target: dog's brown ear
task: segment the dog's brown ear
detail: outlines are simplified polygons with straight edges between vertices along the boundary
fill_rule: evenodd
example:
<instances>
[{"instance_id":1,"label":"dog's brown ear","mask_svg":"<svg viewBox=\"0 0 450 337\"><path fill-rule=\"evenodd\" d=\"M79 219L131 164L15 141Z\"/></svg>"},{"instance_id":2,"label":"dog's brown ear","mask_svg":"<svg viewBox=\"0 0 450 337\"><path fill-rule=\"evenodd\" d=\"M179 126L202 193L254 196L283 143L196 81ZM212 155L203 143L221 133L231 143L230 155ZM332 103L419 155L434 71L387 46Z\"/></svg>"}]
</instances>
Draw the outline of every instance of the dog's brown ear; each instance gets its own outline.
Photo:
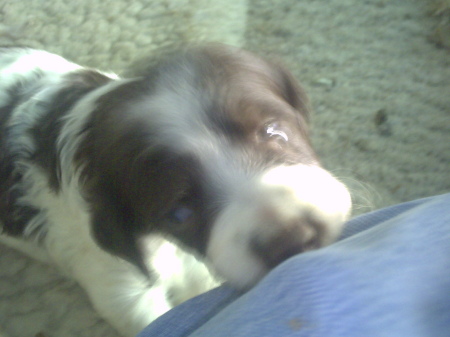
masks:
<instances>
[{"instance_id":1,"label":"dog's brown ear","mask_svg":"<svg viewBox=\"0 0 450 337\"><path fill-rule=\"evenodd\" d=\"M138 230L139 226L132 212L112 197L108 197L107 195L97 196L92 210L91 227L92 233L95 239L101 248L112 254L120 257L137 266L145 275L150 275L137 242Z\"/></svg>"},{"instance_id":2,"label":"dog's brown ear","mask_svg":"<svg viewBox=\"0 0 450 337\"><path fill-rule=\"evenodd\" d=\"M278 86L281 90L281 93L284 99L295 109L301 113L304 118L308 121L311 109L309 99L304 90L295 78L284 66L279 63L275 63L273 66L276 72L275 76Z\"/></svg>"}]
</instances>

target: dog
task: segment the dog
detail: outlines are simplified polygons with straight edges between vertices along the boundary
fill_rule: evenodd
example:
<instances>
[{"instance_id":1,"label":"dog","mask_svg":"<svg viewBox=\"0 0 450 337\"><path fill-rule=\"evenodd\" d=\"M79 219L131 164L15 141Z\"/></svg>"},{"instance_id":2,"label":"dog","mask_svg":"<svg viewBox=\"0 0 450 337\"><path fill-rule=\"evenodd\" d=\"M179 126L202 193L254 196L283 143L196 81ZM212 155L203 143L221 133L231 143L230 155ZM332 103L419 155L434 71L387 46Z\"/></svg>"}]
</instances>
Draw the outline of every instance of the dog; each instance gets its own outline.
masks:
<instances>
[{"instance_id":1,"label":"dog","mask_svg":"<svg viewBox=\"0 0 450 337\"><path fill-rule=\"evenodd\" d=\"M56 55L44 51L18 47L0 47L0 221L2 242L42 261L52 263L84 288L96 310L124 336L133 336L156 318L180 302L212 288L222 280L241 290L249 289L280 263L297 254L327 245L337 238L351 210L351 198L346 186L322 167L311 145L308 128L310 105L305 92L283 66L240 49L224 45L208 44L179 49L133 78L123 79L113 74L82 67Z\"/></svg>"}]
</instances>

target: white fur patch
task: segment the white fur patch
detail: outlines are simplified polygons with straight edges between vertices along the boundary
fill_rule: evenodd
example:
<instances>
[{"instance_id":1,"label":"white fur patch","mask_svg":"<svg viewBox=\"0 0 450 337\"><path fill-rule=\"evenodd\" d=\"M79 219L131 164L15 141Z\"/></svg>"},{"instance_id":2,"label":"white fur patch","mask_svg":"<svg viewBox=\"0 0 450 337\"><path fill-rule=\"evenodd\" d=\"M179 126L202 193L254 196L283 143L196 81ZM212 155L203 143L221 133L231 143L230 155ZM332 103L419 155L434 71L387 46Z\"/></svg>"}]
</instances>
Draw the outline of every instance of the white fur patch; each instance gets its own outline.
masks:
<instances>
[{"instance_id":1,"label":"white fur patch","mask_svg":"<svg viewBox=\"0 0 450 337\"><path fill-rule=\"evenodd\" d=\"M62 75L81 68L80 66L70 62L59 56L44 51L20 48L8 48L4 50L0 50L0 75L1 79L0 86L0 107L8 104L10 100L9 88L16 85L25 85L21 89L25 93L39 87L45 88L40 95L36 98L40 100L44 100L48 97L47 90L55 83L59 80ZM34 104L32 101L26 104Z\"/></svg>"},{"instance_id":2,"label":"white fur patch","mask_svg":"<svg viewBox=\"0 0 450 337\"><path fill-rule=\"evenodd\" d=\"M198 154L204 153L205 149L208 153L215 145L215 134L208 128L208 124L204 110L208 103L201 101L208 98L200 92L195 92L196 89L180 79L180 83L176 84L177 88L173 92L164 87L156 89L156 93L152 96L136 104L132 108L145 114L151 112L152 118L150 127L154 128L158 127L158 138L153 140L165 146L170 146L172 150L178 153L190 153L194 151Z\"/></svg>"}]
</instances>

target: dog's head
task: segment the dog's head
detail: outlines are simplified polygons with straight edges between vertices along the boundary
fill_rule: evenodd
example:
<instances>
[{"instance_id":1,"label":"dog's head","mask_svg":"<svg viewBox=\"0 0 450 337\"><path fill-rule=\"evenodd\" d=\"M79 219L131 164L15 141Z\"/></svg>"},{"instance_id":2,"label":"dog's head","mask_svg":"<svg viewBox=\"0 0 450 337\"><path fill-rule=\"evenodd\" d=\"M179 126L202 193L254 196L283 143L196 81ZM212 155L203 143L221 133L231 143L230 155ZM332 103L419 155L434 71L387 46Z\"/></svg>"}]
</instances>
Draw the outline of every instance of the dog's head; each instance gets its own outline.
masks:
<instances>
[{"instance_id":1,"label":"dog's head","mask_svg":"<svg viewBox=\"0 0 450 337\"><path fill-rule=\"evenodd\" d=\"M155 231L167 234L179 242L205 256L222 276L238 287L247 287L255 283L269 270L292 255L328 244L336 238L350 211L350 196L345 186L321 168L309 141L307 123L309 110L306 95L290 74L280 66L261 59L248 52L225 46L208 46L183 51L158 65L138 79L125 82L100 97L84 131L76 159L83 168L82 176L93 214L93 231L97 240L106 249L144 267L139 238Z\"/></svg>"}]
</instances>

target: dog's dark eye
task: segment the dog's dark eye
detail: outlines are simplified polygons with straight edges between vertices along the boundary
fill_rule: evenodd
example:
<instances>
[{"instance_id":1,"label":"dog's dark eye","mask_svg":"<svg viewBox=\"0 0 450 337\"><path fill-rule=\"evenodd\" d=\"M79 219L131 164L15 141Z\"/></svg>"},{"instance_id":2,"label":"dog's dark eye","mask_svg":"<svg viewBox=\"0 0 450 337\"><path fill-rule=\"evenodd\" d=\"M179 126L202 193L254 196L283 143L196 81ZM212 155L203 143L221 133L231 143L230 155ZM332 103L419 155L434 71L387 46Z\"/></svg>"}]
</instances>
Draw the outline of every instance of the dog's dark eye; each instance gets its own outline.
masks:
<instances>
[{"instance_id":1,"label":"dog's dark eye","mask_svg":"<svg viewBox=\"0 0 450 337\"><path fill-rule=\"evenodd\" d=\"M265 138L272 138L286 142L290 139L289 138L286 132L282 130L282 128L277 124L279 123L270 123L265 126L265 131L264 129L265 134Z\"/></svg>"},{"instance_id":2,"label":"dog's dark eye","mask_svg":"<svg viewBox=\"0 0 450 337\"><path fill-rule=\"evenodd\" d=\"M172 222L177 223L183 223L189 219L192 216L193 212L191 209L185 206L176 206L169 214L169 218Z\"/></svg>"}]
</instances>

